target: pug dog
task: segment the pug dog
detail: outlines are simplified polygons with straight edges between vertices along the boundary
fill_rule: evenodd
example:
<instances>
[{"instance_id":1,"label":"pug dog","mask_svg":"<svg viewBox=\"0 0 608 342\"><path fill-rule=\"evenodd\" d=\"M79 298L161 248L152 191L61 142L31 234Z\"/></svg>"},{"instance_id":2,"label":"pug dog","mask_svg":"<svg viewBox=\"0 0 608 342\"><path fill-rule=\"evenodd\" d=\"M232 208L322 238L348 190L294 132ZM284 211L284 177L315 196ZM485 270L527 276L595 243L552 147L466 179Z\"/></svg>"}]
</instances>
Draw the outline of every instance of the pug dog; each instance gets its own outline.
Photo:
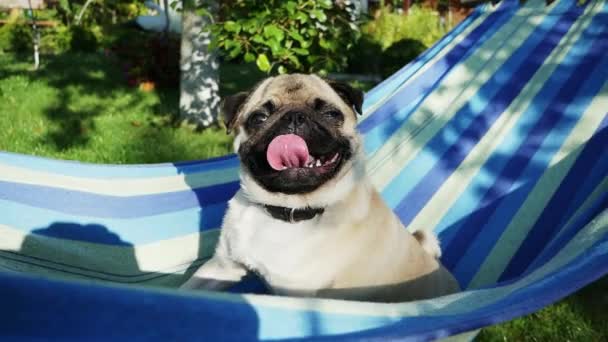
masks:
<instances>
[{"instance_id":1,"label":"pug dog","mask_svg":"<svg viewBox=\"0 0 608 342\"><path fill-rule=\"evenodd\" d=\"M239 93L225 99L222 106L227 129L236 133L234 148L240 160L240 189L229 202L214 256L199 268L182 287L190 289L222 290L238 282L249 272L257 274L274 294L380 302L400 302L436 297L459 291L458 283L446 268L439 263L440 249L436 236L426 231L408 232L388 206L384 203L366 175L362 139L357 130L357 114L362 112L363 93L343 83L328 81L314 75L292 74L267 78L248 92Z\"/></svg>"}]
</instances>

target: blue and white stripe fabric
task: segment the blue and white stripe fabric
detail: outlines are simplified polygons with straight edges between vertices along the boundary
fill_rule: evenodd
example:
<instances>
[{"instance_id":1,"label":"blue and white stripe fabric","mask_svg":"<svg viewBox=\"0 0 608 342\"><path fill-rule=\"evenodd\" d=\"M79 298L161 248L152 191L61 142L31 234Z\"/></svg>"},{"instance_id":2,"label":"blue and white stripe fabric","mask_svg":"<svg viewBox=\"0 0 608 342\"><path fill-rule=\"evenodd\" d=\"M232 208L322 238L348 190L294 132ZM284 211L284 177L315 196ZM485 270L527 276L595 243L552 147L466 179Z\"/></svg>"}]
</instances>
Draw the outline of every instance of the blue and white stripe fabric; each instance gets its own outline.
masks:
<instances>
[{"instance_id":1,"label":"blue and white stripe fabric","mask_svg":"<svg viewBox=\"0 0 608 342\"><path fill-rule=\"evenodd\" d=\"M0 152L0 298L3 305L0 338L93 338L238 340L394 338L420 340L457 335L535 311L608 274L608 7L606 0L562 0L548 6L542 0L531 0L522 5L513 0L505 0L495 6L483 5L432 48L367 94L360 129L365 136L369 174L383 197L409 229L429 229L437 233L443 246L443 263L453 271L465 291L437 299L406 303L382 304L236 293L227 294L178 292L173 290L212 253L227 201L238 188L238 162L235 156L176 164L122 166L82 164Z\"/></svg>"}]
</instances>

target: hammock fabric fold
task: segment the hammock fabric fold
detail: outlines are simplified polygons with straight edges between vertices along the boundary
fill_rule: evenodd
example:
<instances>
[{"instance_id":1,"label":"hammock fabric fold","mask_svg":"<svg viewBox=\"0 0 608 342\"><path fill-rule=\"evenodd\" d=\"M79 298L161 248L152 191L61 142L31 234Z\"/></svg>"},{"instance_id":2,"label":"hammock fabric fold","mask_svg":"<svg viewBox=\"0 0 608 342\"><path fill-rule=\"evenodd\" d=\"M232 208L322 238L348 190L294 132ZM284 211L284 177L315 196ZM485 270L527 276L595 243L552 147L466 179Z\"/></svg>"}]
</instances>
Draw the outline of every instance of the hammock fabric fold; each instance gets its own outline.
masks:
<instances>
[{"instance_id":1,"label":"hammock fabric fold","mask_svg":"<svg viewBox=\"0 0 608 342\"><path fill-rule=\"evenodd\" d=\"M530 0L524 5L507 0L495 5L483 5L425 53L366 94L363 117L359 127L365 138L369 174L384 198L410 230L428 229L438 233L444 251L442 261L456 276L465 292L418 302L387 304L281 297L266 295L255 280L246 280L230 293L187 292L174 290L212 254L227 201L238 188L238 160L233 156L184 163L128 166L83 164L0 152L0 301L4 310L0 322L0 340L38 338L168 340L372 339L376 338L429 339L458 335L533 312L608 274L608 6L606 0L573 1L562 0L546 6L544 1Z\"/></svg>"}]
</instances>

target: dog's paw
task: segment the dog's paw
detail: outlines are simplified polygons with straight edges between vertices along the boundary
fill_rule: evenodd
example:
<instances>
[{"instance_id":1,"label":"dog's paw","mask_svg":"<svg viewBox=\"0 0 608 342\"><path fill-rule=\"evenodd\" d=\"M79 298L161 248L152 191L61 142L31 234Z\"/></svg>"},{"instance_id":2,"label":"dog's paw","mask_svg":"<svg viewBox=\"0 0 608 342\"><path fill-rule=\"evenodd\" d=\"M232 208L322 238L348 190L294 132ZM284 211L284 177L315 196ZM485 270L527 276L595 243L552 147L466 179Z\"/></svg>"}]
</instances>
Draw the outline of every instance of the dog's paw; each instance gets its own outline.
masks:
<instances>
[{"instance_id":1,"label":"dog's paw","mask_svg":"<svg viewBox=\"0 0 608 342\"><path fill-rule=\"evenodd\" d=\"M441 256L441 250L439 242L436 236L431 232L426 231L422 230L418 230L413 233L413 235L420 244L425 251L432 256L438 260Z\"/></svg>"}]
</instances>

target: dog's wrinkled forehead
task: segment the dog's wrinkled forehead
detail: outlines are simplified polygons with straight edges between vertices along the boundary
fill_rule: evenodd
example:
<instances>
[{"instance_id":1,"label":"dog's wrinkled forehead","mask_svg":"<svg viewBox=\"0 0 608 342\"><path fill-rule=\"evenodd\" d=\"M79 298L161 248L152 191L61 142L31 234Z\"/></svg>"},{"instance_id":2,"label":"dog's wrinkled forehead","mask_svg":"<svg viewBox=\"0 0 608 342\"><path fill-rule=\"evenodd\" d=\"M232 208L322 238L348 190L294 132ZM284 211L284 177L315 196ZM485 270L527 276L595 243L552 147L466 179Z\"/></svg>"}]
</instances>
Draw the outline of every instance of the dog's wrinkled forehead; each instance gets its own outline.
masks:
<instances>
[{"instance_id":1,"label":"dog's wrinkled forehead","mask_svg":"<svg viewBox=\"0 0 608 342\"><path fill-rule=\"evenodd\" d=\"M266 79L252 92L247 102L243 107L241 111L241 115L246 114L270 100L276 107L305 104L320 99L340 107L341 110L347 111L351 109L330 86L323 80L317 76L313 75L292 74L290 75L282 75Z\"/></svg>"}]
</instances>

